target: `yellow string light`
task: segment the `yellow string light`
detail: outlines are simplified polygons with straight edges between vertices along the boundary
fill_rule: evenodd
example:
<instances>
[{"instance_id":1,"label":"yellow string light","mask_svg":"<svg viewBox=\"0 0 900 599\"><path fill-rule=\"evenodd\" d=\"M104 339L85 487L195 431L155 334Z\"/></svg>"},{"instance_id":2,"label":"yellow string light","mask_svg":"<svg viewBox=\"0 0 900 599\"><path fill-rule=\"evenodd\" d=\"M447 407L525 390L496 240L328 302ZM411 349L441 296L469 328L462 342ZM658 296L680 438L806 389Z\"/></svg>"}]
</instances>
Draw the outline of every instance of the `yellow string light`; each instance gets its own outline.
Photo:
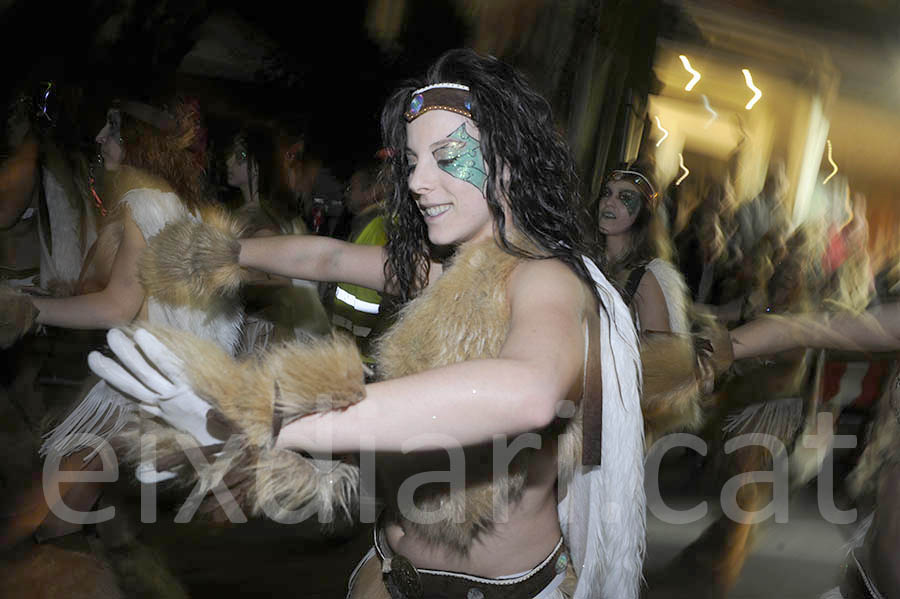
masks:
<instances>
[{"instance_id":1,"label":"yellow string light","mask_svg":"<svg viewBox=\"0 0 900 599\"><path fill-rule=\"evenodd\" d=\"M659 147L662 142L668 137L669 133L667 130L662 127L659 117L655 116L656 123L658 128L665 134L660 138L656 144L656 147Z\"/></svg>"},{"instance_id":2,"label":"yellow string light","mask_svg":"<svg viewBox=\"0 0 900 599\"><path fill-rule=\"evenodd\" d=\"M828 160L832 166L834 170L823 180L823 185L827 183L839 170L837 165L834 161L832 157L832 145L830 140L826 140L827 148L827 154Z\"/></svg>"},{"instance_id":3,"label":"yellow string light","mask_svg":"<svg viewBox=\"0 0 900 599\"><path fill-rule=\"evenodd\" d=\"M754 85L753 80L751 74L749 70L745 68L741 70L744 75L747 86L754 92L754 96L749 100L744 109L750 110L755 104L762 96L761 90Z\"/></svg>"},{"instance_id":4,"label":"yellow string light","mask_svg":"<svg viewBox=\"0 0 900 599\"><path fill-rule=\"evenodd\" d=\"M701 74L697 71L693 69L688 59L685 55L679 55L679 59L680 59L684 67L687 71L693 75L692 79L687 83L685 87L685 91L691 91L696 84L701 78Z\"/></svg>"},{"instance_id":5,"label":"yellow string light","mask_svg":"<svg viewBox=\"0 0 900 599\"><path fill-rule=\"evenodd\" d=\"M684 164L683 156L680 152L678 155L679 156L680 168L684 171L682 175L676 180L675 185L679 186L684 179L689 175L690 171Z\"/></svg>"}]
</instances>

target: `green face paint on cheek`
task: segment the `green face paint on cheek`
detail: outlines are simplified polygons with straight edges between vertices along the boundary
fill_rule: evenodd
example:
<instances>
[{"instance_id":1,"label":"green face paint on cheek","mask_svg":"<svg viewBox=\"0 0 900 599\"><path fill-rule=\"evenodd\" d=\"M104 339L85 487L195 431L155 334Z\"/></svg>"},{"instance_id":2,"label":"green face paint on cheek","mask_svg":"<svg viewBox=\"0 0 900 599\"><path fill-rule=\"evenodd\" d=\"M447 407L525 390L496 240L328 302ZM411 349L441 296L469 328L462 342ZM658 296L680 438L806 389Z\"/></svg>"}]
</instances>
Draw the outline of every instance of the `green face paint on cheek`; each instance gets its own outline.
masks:
<instances>
[{"instance_id":1,"label":"green face paint on cheek","mask_svg":"<svg viewBox=\"0 0 900 599\"><path fill-rule=\"evenodd\" d=\"M639 199L633 194L627 193L623 193L619 195L623 205L626 209L629 215L633 217L637 211L639 207Z\"/></svg>"},{"instance_id":2,"label":"green face paint on cheek","mask_svg":"<svg viewBox=\"0 0 900 599\"><path fill-rule=\"evenodd\" d=\"M461 124L456 130L447 137L453 142L435 151L435 157L439 168L454 177L470 183L483 192L486 178L486 171L479 141L468 135L465 129L465 124Z\"/></svg>"}]
</instances>

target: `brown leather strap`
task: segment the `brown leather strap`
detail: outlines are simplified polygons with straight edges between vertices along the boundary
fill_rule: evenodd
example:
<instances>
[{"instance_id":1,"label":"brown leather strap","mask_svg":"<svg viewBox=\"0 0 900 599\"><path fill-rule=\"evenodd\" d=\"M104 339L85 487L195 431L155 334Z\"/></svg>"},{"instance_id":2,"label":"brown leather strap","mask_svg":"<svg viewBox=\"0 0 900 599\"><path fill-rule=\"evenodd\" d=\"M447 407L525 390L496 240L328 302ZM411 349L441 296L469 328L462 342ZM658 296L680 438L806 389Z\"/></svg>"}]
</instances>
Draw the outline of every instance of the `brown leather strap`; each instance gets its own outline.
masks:
<instances>
[{"instance_id":1,"label":"brown leather strap","mask_svg":"<svg viewBox=\"0 0 900 599\"><path fill-rule=\"evenodd\" d=\"M454 599L466 597L484 599L530 599L538 595L559 575L569 568L569 557L564 543L560 542L554 552L544 560L541 566L517 579L487 579L454 572L442 572L416 569L408 558L392 551L383 535L383 529L376 525L375 536L376 555L381 561L383 582L392 599Z\"/></svg>"},{"instance_id":2,"label":"brown leather strap","mask_svg":"<svg viewBox=\"0 0 900 599\"><path fill-rule=\"evenodd\" d=\"M583 409L583 442L582 465L600 466L601 462L602 444L602 407L603 400L602 385L601 334L599 317L592 314L587 319L588 350L584 368L584 386L582 395Z\"/></svg>"}]
</instances>

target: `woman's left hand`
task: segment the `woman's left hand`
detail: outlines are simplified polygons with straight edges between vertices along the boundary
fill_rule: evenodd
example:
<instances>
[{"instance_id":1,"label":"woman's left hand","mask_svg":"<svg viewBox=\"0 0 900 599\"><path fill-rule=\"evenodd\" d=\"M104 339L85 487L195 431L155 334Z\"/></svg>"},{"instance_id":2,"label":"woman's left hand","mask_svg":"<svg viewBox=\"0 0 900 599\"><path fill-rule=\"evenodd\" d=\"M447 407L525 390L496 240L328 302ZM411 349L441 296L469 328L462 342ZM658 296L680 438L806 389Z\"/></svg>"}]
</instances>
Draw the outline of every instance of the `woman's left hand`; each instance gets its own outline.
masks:
<instances>
[{"instance_id":1,"label":"woman's left hand","mask_svg":"<svg viewBox=\"0 0 900 599\"><path fill-rule=\"evenodd\" d=\"M224 440L211 434L208 426L209 416L213 406L195 393L186 377L183 361L148 331L139 328L130 339L121 329L111 329L107 336L108 343L119 362L110 359L95 351L89 354L88 362L92 371L118 390L135 398L140 404L142 410L193 436L202 446L220 443Z\"/></svg>"}]
</instances>

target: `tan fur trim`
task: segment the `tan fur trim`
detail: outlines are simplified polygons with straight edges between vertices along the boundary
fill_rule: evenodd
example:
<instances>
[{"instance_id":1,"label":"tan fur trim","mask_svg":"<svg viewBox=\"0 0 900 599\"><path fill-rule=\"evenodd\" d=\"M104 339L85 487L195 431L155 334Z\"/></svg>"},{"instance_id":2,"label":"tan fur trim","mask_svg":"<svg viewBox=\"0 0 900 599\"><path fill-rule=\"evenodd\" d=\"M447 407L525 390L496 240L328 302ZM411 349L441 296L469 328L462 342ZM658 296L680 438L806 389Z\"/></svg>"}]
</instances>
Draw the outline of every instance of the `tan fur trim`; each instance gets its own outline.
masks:
<instances>
[{"instance_id":1,"label":"tan fur trim","mask_svg":"<svg viewBox=\"0 0 900 599\"><path fill-rule=\"evenodd\" d=\"M281 450L264 450L254 466L255 482L250 505L251 515L266 515L277 521L284 521L289 518L291 513L302 509L309 515L317 513L319 520L325 523L332 523L339 512L350 517L358 498L359 468L354 464L340 462L332 468L317 468L314 463L294 452Z\"/></svg>"},{"instance_id":2,"label":"tan fur trim","mask_svg":"<svg viewBox=\"0 0 900 599\"><path fill-rule=\"evenodd\" d=\"M8 348L33 328L39 312L29 297L19 291L6 286L0 286L0 348Z\"/></svg>"},{"instance_id":3,"label":"tan fur trim","mask_svg":"<svg viewBox=\"0 0 900 599\"><path fill-rule=\"evenodd\" d=\"M239 450L221 457L197 472L186 462L177 469L181 483L199 481L202 494L210 491L224 479L249 481L238 495L239 504L251 514L281 519L302 508L330 521L338 511L348 515L356 502L359 473L357 466L343 462L321 470L314 462L295 452L271 448L276 397L286 422L312 413L346 407L361 400L365 394L363 364L354 340L341 336L318 340L308 345L297 343L279 346L258 360L237 361L214 343L168 328L146 327L184 361L189 379L196 393L210 402L238 432ZM155 436L156 444L155 459L180 452L186 447L196 447L196 442L172 428L152 419L143 419L142 430ZM135 464L142 459L136 438L132 439L125 458Z\"/></svg>"},{"instance_id":4,"label":"tan fur trim","mask_svg":"<svg viewBox=\"0 0 900 599\"><path fill-rule=\"evenodd\" d=\"M509 324L509 308L505 284L520 259L503 252L492 240L461 252L438 280L402 310L396 325L383 335L378 345L377 360L382 378L393 378L475 358L497 356L506 338Z\"/></svg>"},{"instance_id":5,"label":"tan fur trim","mask_svg":"<svg viewBox=\"0 0 900 599\"><path fill-rule=\"evenodd\" d=\"M236 292L241 283L241 269L237 262L240 249L237 240L241 232L241 226L223 210L210 208L202 214L202 222L184 219L171 223L149 241L147 250L142 254L139 264L140 279L149 294L166 303L177 305L205 305L213 298L223 294L229 295Z\"/></svg>"},{"instance_id":6,"label":"tan fur trim","mask_svg":"<svg viewBox=\"0 0 900 599\"><path fill-rule=\"evenodd\" d=\"M641 403L645 424L645 447L649 448L662 435L677 431L697 431L705 420L705 401L714 388L716 377L726 371L734 362L732 344L728 330L712 319L700 314L694 314L694 323L700 327L699 332L692 335L682 335L671 333L646 332L642 335L641 352L643 383Z\"/></svg>"},{"instance_id":7,"label":"tan fur trim","mask_svg":"<svg viewBox=\"0 0 900 599\"><path fill-rule=\"evenodd\" d=\"M264 360L265 378L277 382L279 390L278 406L283 415L285 424L310 413L345 408L360 401L365 395L365 374L361 357L355 341L348 336L337 334L332 337L315 339L305 344L295 343L278 346L268 353Z\"/></svg>"},{"instance_id":8,"label":"tan fur trim","mask_svg":"<svg viewBox=\"0 0 900 599\"><path fill-rule=\"evenodd\" d=\"M653 442L665 433L680 430L696 430L702 424L703 416L700 401L700 391L695 372L696 362L693 337L689 336L664 333L646 333L642 336L641 357L643 376L641 403L645 424L645 446L649 448Z\"/></svg>"},{"instance_id":9,"label":"tan fur trim","mask_svg":"<svg viewBox=\"0 0 900 599\"><path fill-rule=\"evenodd\" d=\"M195 392L208 401L238 430L246 434L251 445L266 446L271 443L275 393L273 381L255 360L237 361L216 343L167 327L144 325L147 329L176 354L184 363L187 375Z\"/></svg>"}]
</instances>

